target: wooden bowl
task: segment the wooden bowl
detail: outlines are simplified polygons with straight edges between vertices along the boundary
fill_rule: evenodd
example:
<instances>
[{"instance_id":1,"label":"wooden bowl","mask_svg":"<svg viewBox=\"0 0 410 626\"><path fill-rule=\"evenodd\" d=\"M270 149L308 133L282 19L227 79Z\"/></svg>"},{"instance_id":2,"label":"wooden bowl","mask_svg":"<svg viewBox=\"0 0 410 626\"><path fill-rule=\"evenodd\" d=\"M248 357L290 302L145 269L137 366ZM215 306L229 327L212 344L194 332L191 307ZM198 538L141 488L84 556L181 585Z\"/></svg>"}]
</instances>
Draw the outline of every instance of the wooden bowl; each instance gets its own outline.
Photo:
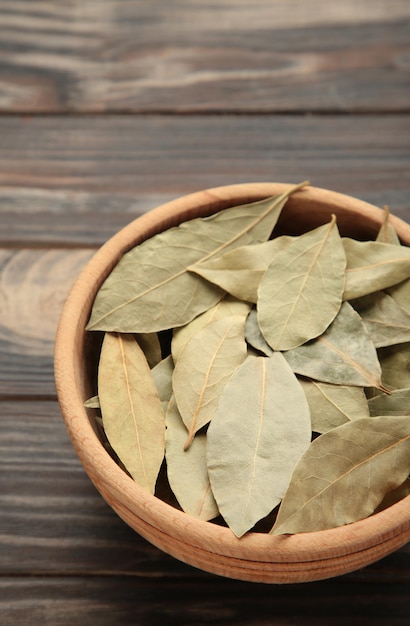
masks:
<instances>
[{"instance_id":1,"label":"wooden bowl","mask_svg":"<svg viewBox=\"0 0 410 626\"><path fill-rule=\"evenodd\" d=\"M59 402L71 440L86 471L100 493L121 518L141 535L162 550L187 563L207 571L236 579L269 583L294 583L328 578L358 569L385 556L406 543L410 538L410 496L369 518L334 529L293 535L279 536L252 532L239 539L228 528L195 519L144 491L119 467L106 450L98 434L92 411L87 412L82 403L95 392L96 363L101 335L85 331L94 298L101 284L126 251L153 235L194 217L209 215L225 208L257 200L283 192L290 185L269 183L256 183L221 187L198 192L167 203L135 220L109 240L95 255L79 276L64 306L57 333L55 351L55 375ZM384 216L381 210L362 201L330 191L312 187L307 187L291 196L285 207L277 227L283 233L298 234L327 222L331 213L336 213L340 234L362 239L374 238ZM393 218L395 227L404 244L410 245L410 226L397 218Z\"/></svg>"}]
</instances>

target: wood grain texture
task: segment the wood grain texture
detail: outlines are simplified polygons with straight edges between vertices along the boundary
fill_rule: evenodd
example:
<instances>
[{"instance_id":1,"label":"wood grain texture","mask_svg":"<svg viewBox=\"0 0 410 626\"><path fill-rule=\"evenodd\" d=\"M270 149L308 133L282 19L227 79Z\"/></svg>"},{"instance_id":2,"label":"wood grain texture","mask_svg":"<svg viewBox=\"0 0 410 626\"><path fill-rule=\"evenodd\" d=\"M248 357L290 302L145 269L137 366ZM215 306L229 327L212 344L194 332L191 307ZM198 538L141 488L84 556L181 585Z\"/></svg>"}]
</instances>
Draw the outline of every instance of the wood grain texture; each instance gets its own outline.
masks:
<instances>
[{"instance_id":1,"label":"wood grain texture","mask_svg":"<svg viewBox=\"0 0 410 626\"><path fill-rule=\"evenodd\" d=\"M353 581L340 580L277 588L262 585L209 578L199 584L196 578L182 582L178 580L137 580L125 577L113 577L37 578L33 580L23 577L17 580L6 578L0 580L0 618L5 625L24 626L28 623L34 626L71 626L75 623L89 623L105 626L132 624L175 626L203 626L207 625L232 626L258 625L263 626L376 626L408 626L408 588L406 584L358 584Z\"/></svg>"},{"instance_id":2,"label":"wood grain texture","mask_svg":"<svg viewBox=\"0 0 410 626\"><path fill-rule=\"evenodd\" d=\"M324 0L292 2L292 11L283 0L249 2L235 0L183 2L172 0L165 3L122 0L73 1L68 3L20 0L3 0L0 6L0 110L13 112L100 111L172 111L176 112L237 111L408 111L409 28L410 8L407 0L349 1L335 5Z\"/></svg>"},{"instance_id":3,"label":"wood grain texture","mask_svg":"<svg viewBox=\"0 0 410 626\"><path fill-rule=\"evenodd\" d=\"M143 579L217 580L214 576L208 575L168 556L150 544L127 526L106 504L90 482L75 453L67 434L58 405L55 401L20 402L0 401L0 578L13 575L94 576L120 575ZM357 572L341 577L341 581L356 581L361 584L374 582L403 584L410 581L410 546L405 546L393 554ZM2 606L0 601L0 624Z\"/></svg>"},{"instance_id":4,"label":"wood grain texture","mask_svg":"<svg viewBox=\"0 0 410 626\"><path fill-rule=\"evenodd\" d=\"M49 573L71 575L80 573L93 574L121 573L142 577L161 577L166 569L171 576L185 576L188 568L155 548L136 534L111 510L91 484L76 455L67 434L58 404L54 401L20 402L0 402L0 575Z\"/></svg>"},{"instance_id":5,"label":"wood grain texture","mask_svg":"<svg viewBox=\"0 0 410 626\"><path fill-rule=\"evenodd\" d=\"M410 573L410 544L367 567L332 580L281 587L218 578L179 562L148 543L119 519L94 488L81 465L66 432L55 397L53 374L54 332L64 300L74 279L97 247L134 218L167 201L190 192L225 184L273 180L294 182L310 177L312 184L350 194L377 205L389 204L392 211L410 222L409 114L410 3L406 0L287 1L245 0L69 0L0 0L0 625L69 626L75 623L108 626L119 624L214 624L300 626L407 626Z\"/></svg>"},{"instance_id":6,"label":"wood grain texture","mask_svg":"<svg viewBox=\"0 0 410 626\"><path fill-rule=\"evenodd\" d=\"M0 118L0 244L11 246L98 246L133 219L156 206L186 193L225 184L262 181L296 182L308 178L316 186L328 188L355 196L377 205L389 204L393 213L408 219L410 212L410 119L406 116L280 116L190 116L180 117L154 115L138 117L115 116L22 118L18 117Z\"/></svg>"},{"instance_id":7,"label":"wood grain texture","mask_svg":"<svg viewBox=\"0 0 410 626\"><path fill-rule=\"evenodd\" d=\"M55 395L53 375L53 360L54 340L58 319L64 302L73 282L93 253L89 250L36 250L18 249L0 250L0 283L1 305L0 328L0 395Z\"/></svg>"}]
</instances>

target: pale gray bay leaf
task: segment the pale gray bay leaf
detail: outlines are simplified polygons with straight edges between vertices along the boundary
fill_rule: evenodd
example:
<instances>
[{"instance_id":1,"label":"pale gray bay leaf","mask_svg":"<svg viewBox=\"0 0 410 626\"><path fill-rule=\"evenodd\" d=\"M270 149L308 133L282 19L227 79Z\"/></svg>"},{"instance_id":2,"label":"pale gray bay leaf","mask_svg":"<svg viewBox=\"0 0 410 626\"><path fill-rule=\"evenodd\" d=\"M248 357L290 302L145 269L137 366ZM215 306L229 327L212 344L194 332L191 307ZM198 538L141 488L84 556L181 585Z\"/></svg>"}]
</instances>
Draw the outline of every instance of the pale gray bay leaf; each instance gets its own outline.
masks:
<instances>
[{"instance_id":1,"label":"pale gray bay leaf","mask_svg":"<svg viewBox=\"0 0 410 626\"><path fill-rule=\"evenodd\" d=\"M345 289L343 296L345 300L351 300L392 286L410 277L410 248L374 241L359 241L348 238L342 238L347 260Z\"/></svg>"},{"instance_id":2,"label":"pale gray bay leaf","mask_svg":"<svg viewBox=\"0 0 410 626\"><path fill-rule=\"evenodd\" d=\"M410 416L380 416L362 418L335 428L314 440L295 468L290 484L281 504L275 524L271 532L275 534L284 534L317 531L336 527L363 519L372 514L387 494L402 484L410 473Z\"/></svg>"},{"instance_id":3,"label":"pale gray bay leaf","mask_svg":"<svg viewBox=\"0 0 410 626\"><path fill-rule=\"evenodd\" d=\"M181 327L174 329L172 337L171 350L174 362L177 362L180 352L189 339L209 323L216 320L235 315L240 316L247 316L251 306L249 303L241 301L228 294L222 300L187 324Z\"/></svg>"},{"instance_id":4,"label":"pale gray bay leaf","mask_svg":"<svg viewBox=\"0 0 410 626\"><path fill-rule=\"evenodd\" d=\"M232 316L210 322L201 330L196 333L183 347L176 362L172 380L175 399L183 421L188 430L186 448L191 444L195 433L212 419L218 404L220 396L225 386L238 366L246 359L247 351L244 336L245 316Z\"/></svg>"},{"instance_id":5,"label":"pale gray bay leaf","mask_svg":"<svg viewBox=\"0 0 410 626\"><path fill-rule=\"evenodd\" d=\"M159 396L145 355L133 336L114 333L106 333L102 345L98 373L98 393L100 401L104 429L110 444L122 463L137 483L144 489L153 495L157 477L164 458L165 442L165 419Z\"/></svg>"},{"instance_id":6,"label":"pale gray bay leaf","mask_svg":"<svg viewBox=\"0 0 410 626\"><path fill-rule=\"evenodd\" d=\"M341 305L344 288L344 273L346 261L343 245L333 216L331 222L295 238L293 242L277 255L266 271L259 286L257 309L260 329L268 344L275 350L290 350L322 334L337 315Z\"/></svg>"},{"instance_id":7,"label":"pale gray bay leaf","mask_svg":"<svg viewBox=\"0 0 410 626\"><path fill-rule=\"evenodd\" d=\"M309 409L303 390L281 354L277 352L270 357L249 357L237 370L225 388L213 419L208 429L207 459L209 476L213 493L221 514L236 536L240 537L264 517L279 503L285 492L295 465L300 457L310 444L311 432Z\"/></svg>"},{"instance_id":8,"label":"pale gray bay leaf","mask_svg":"<svg viewBox=\"0 0 410 626\"><path fill-rule=\"evenodd\" d=\"M323 335L312 341L293 350L284 352L284 356L295 373L324 382L342 385L383 388L381 381L381 370L376 350L364 325L359 315L348 302L344 302L336 318Z\"/></svg>"},{"instance_id":9,"label":"pale gray bay leaf","mask_svg":"<svg viewBox=\"0 0 410 626\"><path fill-rule=\"evenodd\" d=\"M249 345L260 352L267 356L271 356L274 351L269 345L266 341L261 332L259 325L257 313L256 309L252 309L246 319L245 328L245 338Z\"/></svg>"},{"instance_id":10,"label":"pale gray bay leaf","mask_svg":"<svg viewBox=\"0 0 410 626\"><path fill-rule=\"evenodd\" d=\"M391 394L380 394L368 400L368 404L370 413L370 416L387 415L410 415L410 388L406 388L402 389L397 389L391 392Z\"/></svg>"},{"instance_id":11,"label":"pale gray bay leaf","mask_svg":"<svg viewBox=\"0 0 410 626\"><path fill-rule=\"evenodd\" d=\"M188 514L196 518L207 521L216 517L219 513L210 485L206 460L206 433L198 433L188 450L184 450L184 446L188 433L179 412L173 395L170 400L166 414L166 445L165 454L167 465L167 474L170 486L182 509Z\"/></svg>"},{"instance_id":12,"label":"pale gray bay leaf","mask_svg":"<svg viewBox=\"0 0 410 626\"><path fill-rule=\"evenodd\" d=\"M410 341L410 315L405 312L394 300L390 295L381 291L351 301L351 304L360 315L365 325L376 348L378 348Z\"/></svg>"},{"instance_id":13,"label":"pale gray bay leaf","mask_svg":"<svg viewBox=\"0 0 410 626\"><path fill-rule=\"evenodd\" d=\"M368 403L363 388L353 386L337 385L306 379L300 379L299 381L305 393L310 409L312 426L312 430L319 433L323 433L343 424L369 415Z\"/></svg>"},{"instance_id":14,"label":"pale gray bay leaf","mask_svg":"<svg viewBox=\"0 0 410 626\"><path fill-rule=\"evenodd\" d=\"M236 247L250 243L267 241L283 207L291 194L306 183L297 186L290 187L288 191L278 196L253 203L229 208L206 218L196 218L156 235L136 246L125 254L102 285L95 299L87 329L141 333L158 331L184 325L223 298L224 291L186 270L191 264L217 257Z\"/></svg>"}]
</instances>

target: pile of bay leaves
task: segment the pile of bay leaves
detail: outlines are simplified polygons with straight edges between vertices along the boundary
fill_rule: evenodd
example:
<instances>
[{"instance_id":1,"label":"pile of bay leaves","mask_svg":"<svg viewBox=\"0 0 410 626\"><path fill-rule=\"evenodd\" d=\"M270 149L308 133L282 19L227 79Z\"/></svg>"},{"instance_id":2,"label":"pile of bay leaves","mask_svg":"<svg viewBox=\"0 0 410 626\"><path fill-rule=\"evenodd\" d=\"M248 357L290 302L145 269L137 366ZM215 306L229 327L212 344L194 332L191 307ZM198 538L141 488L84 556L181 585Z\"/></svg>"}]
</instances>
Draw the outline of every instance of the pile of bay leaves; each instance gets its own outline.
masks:
<instances>
[{"instance_id":1,"label":"pile of bay leaves","mask_svg":"<svg viewBox=\"0 0 410 626\"><path fill-rule=\"evenodd\" d=\"M224 210L209 217L193 219L150 238L126 253L105 281L96 296L87 330L104 331L98 371L98 395L85 405L100 408L105 435L126 471L145 489L154 495L161 466L166 468L168 482L182 510L205 521L221 517L239 538L263 519L274 520L267 530L274 534L304 532L335 527L361 519L410 493L410 249L400 244L387 210L376 241L360 241L340 236L335 216L318 228L297 236L271 236L287 197L307 183L303 183L278 196Z\"/></svg>"}]
</instances>

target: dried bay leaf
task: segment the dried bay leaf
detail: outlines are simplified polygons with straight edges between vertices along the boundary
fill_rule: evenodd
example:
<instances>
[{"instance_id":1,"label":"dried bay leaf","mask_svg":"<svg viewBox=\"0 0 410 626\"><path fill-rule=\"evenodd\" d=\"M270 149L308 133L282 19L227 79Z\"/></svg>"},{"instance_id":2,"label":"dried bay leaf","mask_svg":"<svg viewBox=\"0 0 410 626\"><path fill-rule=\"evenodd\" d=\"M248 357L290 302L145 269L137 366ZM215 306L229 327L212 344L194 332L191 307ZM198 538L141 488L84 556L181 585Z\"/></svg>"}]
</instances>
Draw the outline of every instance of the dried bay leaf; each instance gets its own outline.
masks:
<instances>
[{"instance_id":1,"label":"dried bay leaf","mask_svg":"<svg viewBox=\"0 0 410 626\"><path fill-rule=\"evenodd\" d=\"M344 272L346 264L344 249L333 216L330 223L295 238L293 242L277 255L266 271L259 286L257 309L260 329L268 344L275 350L290 350L323 333L336 316L341 306L344 287Z\"/></svg>"},{"instance_id":2,"label":"dried bay leaf","mask_svg":"<svg viewBox=\"0 0 410 626\"><path fill-rule=\"evenodd\" d=\"M370 416L387 415L410 415L410 388L404 388L392 391L390 395L380 394L368 400L368 405L370 413Z\"/></svg>"},{"instance_id":3,"label":"dried bay leaf","mask_svg":"<svg viewBox=\"0 0 410 626\"><path fill-rule=\"evenodd\" d=\"M407 279L398 284L386 289L387 293L393 298L397 305L401 307L406 313L410 314L410 280Z\"/></svg>"},{"instance_id":4,"label":"dried bay leaf","mask_svg":"<svg viewBox=\"0 0 410 626\"><path fill-rule=\"evenodd\" d=\"M388 492L385 497L376 509L375 512L378 512L398 502L402 499L410 495L410 478L407 478L400 486L393 490Z\"/></svg>"},{"instance_id":5,"label":"dried bay leaf","mask_svg":"<svg viewBox=\"0 0 410 626\"><path fill-rule=\"evenodd\" d=\"M281 354L276 353L269 357L249 357L237 370L225 388L213 419L208 429L207 462L212 490L220 512L229 526L239 538L257 522L264 517L278 504L286 489L293 469L299 458L310 444L311 432L309 409L303 390Z\"/></svg>"},{"instance_id":6,"label":"dried bay leaf","mask_svg":"<svg viewBox=\"0 0 410 626\"><path fill-rule=\"evenodd\" d=\"M283 236L263 243L243 246L230 251L218 258L192 265L189 270L196 273L239 299L256 304L258 297L258 288L261 280L266 270L276 255L294 239L288 236Z\"/></svg>"},{"instance_id":7,"label":"dried bay leaf","mask_svg":"<svg viewBox=\"0 0 410 626\"><path fill-rule=\"evenodd\" d=\"M377 389L373 387L364 387L364 392L368 400L377 396L383 393L385 393L379 389Z\"/></svg>"},{"instance_id":8,"label":"dried bay leaf","mask_svg":"<svg viewBox=\"0 0 410 626\"><path fill-rule=\"evenodd\" d=\"M162 352L158 334L155 332L151 333L135 333L134 337L139 344L145 355L149 365L151 369L160 362L162 358Z\"/></svg>"},{"instance_id":9,"label":"dried bay leaf","mask_svg":"<svg viewBox=\"0 0 410 626\"><path fill-rule=\"evenodd\" d=\"M343 424L369 415L369 410L366 396L362 388L353 386L339 385L319 382L307 379L300 379L299 381L306 396L310 409L312 426L312 430L319 433L323 433Z\"/></svg>"},{"instance_id":10,"label":"dried bay leaf","mask_svg":"<svg viewBox=\"0 0 410 626\"><path fill-rule=\"evenodd\" d=\"M288 196L303 184L282 195L188 222L154 237L127 253L105 282L96 299L88 328L108 330L102 349L98 395L84 403L96 408L105 393L101 411L110 454L150 493L173 489L183 510L199 519L210 520L219 514L209 475L217 476L214 489L223 515L238 538L251 529L262 531L271 526L284 493L287 508L294 478L290 478L302 455L308 455L312 427L323 438L345 426L368 420L393 420L406 415L410 390L409 310L410 306L410 254L401 247L387 209L376 242L350 242L340 239L333 215L331 223L297 237L286 236L267 241ZM328 457L341 475L331 474L332 487L328 501L316 492L311 499L323 506L334 502L334 518L343 519L347 506L335 500L346 488L343 473L359 474L360 498L374 504L374 493L369 497L363 490L359 464L376 476L376 490L380 488L378 463L356 460L356 448L367 450L360 436L352 436L352 457L342 454L339 441L327 454L317 448L322 465ZM408 494L406 479L398 484L397 471L384 489L378 509ZM208 445L209 473L206 464L206 425L210 422L210 435L216 428L213 447ZM364 292L352 301L362 320L345 300L349 294ZM307 482L319 484L326 474L313 473ZM260 288L270 272L271 287L266 292ZM389 395L386 386L407 385ZM282 519L273 532L285 532ZM287 361L304 377L299 381ZM105 381L108 389L101 394L100 385ZM350 253L345 283L346 254ZM382 439L379 432L367 438ZM109 332L126 329L128 334ZM148 450L148 440L157 442Z\"/></svg>"},{"instance_id":11,"label":"dried bay leaf","mask_svg":"<svg viewBox=\"0 0 410 626\"><path fill-rule=\"evenodd\" d=\"M295 373L320 381L343 385L376 387L384 390L381 380L381 369L376 350L364 325L359 315L348 302L344 302L336 318L323 335L293 350L284 352L284 356Z\"/></svg>"},{"instance_id":12,"label":"dried bay leaf","mask_svg":"<svg viewBox=\"0 0 410 626\"><path fill-rule=\"evenodd\" d=\"M389 295L393 298L396 304L406 311L406 313L410 314L410 279L406 279L386 289L386 290ZM396 235L395 239L393 235L390 243L396 243L396 245L401 245L401 243L397 235Z\"/></svg>"},{"instance_id":13,"label":"dried bay leaf","mask_svg":"<svg viewBox=\"0 0 410 626\"><path fill-rule=\"evenodd\" d=\"M268 344L262 334L259 326L257 313L256 309L252 309L249 314L246 320L245 327L245 338L249 345L260 352L267 356L271 356L274 351Z\"/></svg>"},{"instance_id":14,"label":"dried bay leaf","mask_svg":"<svg viewBox=\"0 0 410 626\"><path fill-rule=\"evenodd\" d=\"M172 380L175 399L183 421L188 430L186 448L191 444L195 433L212 419L218 404L221 392L237 367L245 360L247 353L244 336L245 316L232 316L210 322L201 330L196 333L183 347L176 362Z\"/></svg>"},{"instance_id":15,"label":"dried bay leaf","mask_svg":"<svg viewBox=\"0 0 410 626\"><path fill-rule=\"evenodd\" d=\"M217 517L219 513L210 485L206 460L206 433L198 433L188 450L184 451L184 446L187 436L187 430L180 416L174 397L171 397L166 414L166 458L168 479L172 490L183 510L194 517L207 521Z\"/></svg>"},{"instance_id":16,"label":"dried bay leaf","mask_svg":"<svg viewBox=\"0 0 410 626\"><path fill-rule=\"evenodd\" d=\"M281 504L272 534L283 534L314 531L337 527L370 516L386 495L404 482L410 473L410 416L380 416L362 418L335 428L314 440L295 468L289 486Z\"/></svg>"},{"instance_id":17,"label":"dried bay leaf","mask_svg":"<svg viewBox=\"0 0 410 626\"><path fill-rule=\"evenodd\" d=\"M391 296L383 291L379 291L355 300L351 301L352 306L358 311L365 325L376 348L378 348L410 341L410 315L405 312L401 307L399 307Z\"/></svg>"},{"instance_id":18,"label":"dried bay leaf","mask_svg":"<svg viewBox=\"0 0 410 626\"><path fill-rule=\"evenodd\" d=\"M174 362L178 360L179 353L190 338L209 323L222 318L237 315L247 317L251 304L239 300L233 297L228 294L218 303L206 311L184 326L174 329L172 338L171 349Z\"/></svg>"},{"instance_id":19,"label":"dried bay leaf","mask_svg":"<svg viewBox=\"0 0 410 626\"><path fill-rule=\"evenodd\" d=\"M247 346L247 356L252 356L259 357L261 356L260 352L253 348L252 346L248 345Z\"/></svg>"},{"instance_id":20,"label":"dried bay leaf","mask_svg":"<svg viewBox=\"0 0 410 626\"><path fill-rule=\"evenodd\" d=\"M410 388L410 342L405 343L378 349L378 355L382 370L382 381L385 386L392 390Z\"/></svg>"},{"instance_id":21,"label":"dried bay leaf","mask_svg":"<svg viewBox=\"0 0 410 626\"><path fill-rule=\"evenodd\" d=\"M385 205L384 210L384 218L376 239L377 242L386 243L394 245L401 245L400 240L394 227L392 223L390 211L389 207Z\"/></svg>"},{"instance_id":22,"label":"dried bay leaf","mask_svg":"<svg viewBox=\"0 0 410 626\"><path fill-rule=\"evenodd\" d=\"M101 287L95 299L87 329L142 333L158 331L184 325L223 298L224 291L186 270L191 264L217 257L233 248L250 243L259 243L267 240L289 196L307 183L302 183L277 196L253 203L227 209L206 218L195 218L154 236L127 252L114 268Z\"/></svg>"},{"instance_id":23,"label":"dried bay leaf","mask_svg":"<svg viewBox=\"0 0 410 626\"><path fill-rule=\"evenodd\" d=\"M172 395L172 376L174 368L174 363L171 355L168 355L166 358L161 360L156 366L151 369L151 373L155 383L164 412Z\"/></svg>"},{"instance_id":24,"label":"dried bay leaf","mask_svg":"<svg viewBox=\"0 0 410 626\"><path fill-rule=\"evenodd\" d=\"M100 403L98 395L95 395L95 396L88 398L84 403L84 407L89 408L94 408L99 409L100 407Z\"/></svg>"},{"instance_id":25,"label":"dried bay leaf","mask_svg":"<svg viewBox=\"0 0 410 626\"><path fill-rule=\"evenodd\" d=\"M342 238L347 260L345 289L343 296L345 300L351 300L392 286L410 277L410 248L374 241L359 241L348 238Z\"/></svg>"},{"instance_id":26,"label":"dried bay leaf","mask_svg":"<svg viewBox=\"0 0 410 626\"><path fill-rule=\"evenodd\" d=\"M164 458L165 440L165 419L160 400L145 355L133 336L116 333L106 333L102 344L98 374L98 390L105 433L111 446L135 481L144 489L153 494L158 473Z\"/></svg>"}]
</instances>

